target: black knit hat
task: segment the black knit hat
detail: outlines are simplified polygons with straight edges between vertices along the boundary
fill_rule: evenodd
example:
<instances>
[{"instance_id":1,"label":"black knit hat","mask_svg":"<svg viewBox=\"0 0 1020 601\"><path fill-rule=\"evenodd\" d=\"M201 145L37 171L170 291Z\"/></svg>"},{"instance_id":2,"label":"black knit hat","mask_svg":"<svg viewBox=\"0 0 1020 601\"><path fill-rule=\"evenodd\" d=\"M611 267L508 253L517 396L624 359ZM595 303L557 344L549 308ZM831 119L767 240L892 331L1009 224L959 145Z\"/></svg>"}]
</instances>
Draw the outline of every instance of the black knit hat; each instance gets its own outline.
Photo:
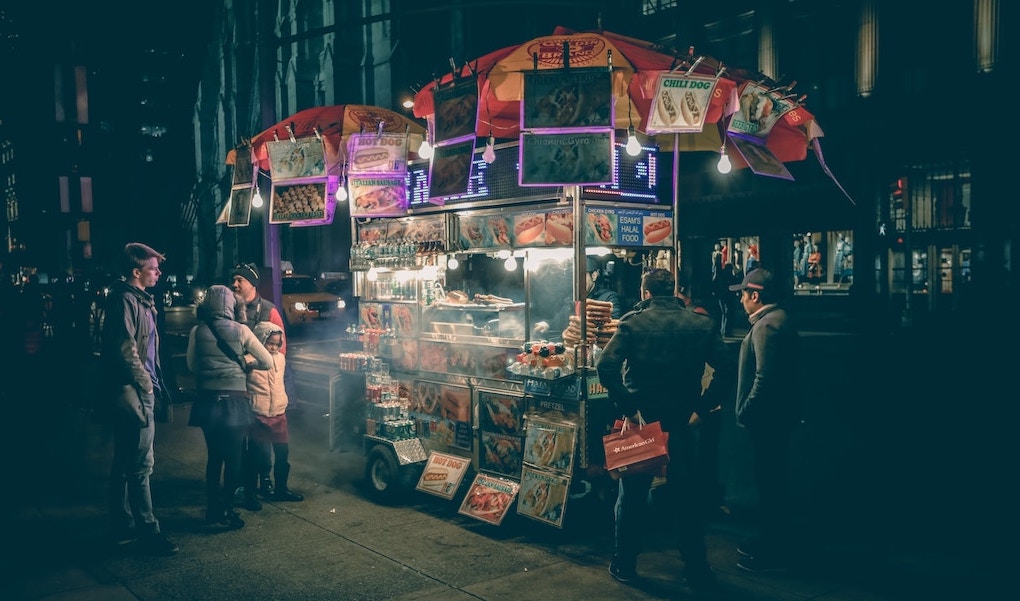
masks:
<instances>
[{"instance_id":1,"label":"black knit hat","mask_svg":"<svg viewBox=\"0 0 1020 601\"><path fill-rule=\"evenodd\" d=\"M256 265L252 263L236 264L231 274L231 277L240 276L249 281L253 286L257 287L259 280L259 273Z\"/></svg>"}]
</instances>

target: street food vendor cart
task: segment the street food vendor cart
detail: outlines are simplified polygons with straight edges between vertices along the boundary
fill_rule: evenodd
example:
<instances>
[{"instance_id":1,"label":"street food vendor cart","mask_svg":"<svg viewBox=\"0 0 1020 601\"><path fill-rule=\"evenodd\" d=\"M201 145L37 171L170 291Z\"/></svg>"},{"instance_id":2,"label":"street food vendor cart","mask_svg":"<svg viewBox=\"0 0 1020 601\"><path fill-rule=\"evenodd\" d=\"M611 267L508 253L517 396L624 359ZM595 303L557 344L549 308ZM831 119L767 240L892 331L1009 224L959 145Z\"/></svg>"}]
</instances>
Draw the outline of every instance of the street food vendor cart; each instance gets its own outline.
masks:
<instances>
[{"instance_id":1,"label":"street food vendor cart","mask_svg":"<svg viewBox=\"0 0 1020 601\"><path fill-rule=\"evenodd\" d=\"M568 501L567 491L593 467L601 467L601 437L610 417L607 397L593 369L594 360L616 327L605 305L586 299L586 256L599 256L601 265L613 263L621 286L630 288L627 308L637 301L639 275L649 267L671 268L675 264L672 205L658 199L656 150L647 147L635 158L614 147L615 185L523 187L518 184L516 143L494 147L495 161L488 162L475 151L469 193L435 206L426 199L428 168L410 164L408 215L377 218L353 217L351 263L360 314L340 357L340 381L329 407L336 433L359 431L367 458L365 474L372 494L391 500L414 489L454 499L468 470L505 500L492 508L504 510L519 491L518 513L560 527ZM474 516L498 524L503 514L475 508Z\"/></svg>"}]
</instances>

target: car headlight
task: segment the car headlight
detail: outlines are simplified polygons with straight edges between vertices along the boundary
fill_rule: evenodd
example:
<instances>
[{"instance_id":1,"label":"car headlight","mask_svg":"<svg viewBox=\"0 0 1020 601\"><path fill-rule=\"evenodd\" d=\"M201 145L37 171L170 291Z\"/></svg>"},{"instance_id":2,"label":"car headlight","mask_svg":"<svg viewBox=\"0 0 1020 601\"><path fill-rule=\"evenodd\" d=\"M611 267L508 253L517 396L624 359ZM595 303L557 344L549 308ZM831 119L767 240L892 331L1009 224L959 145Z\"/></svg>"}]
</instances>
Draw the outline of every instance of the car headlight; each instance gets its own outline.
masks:
<instances>
[{"instance_id":1,"label":"car headlight","mask_svg":"<svg viewBox=\"0 0 1020 601\"><path fill-rule=\"evenodd\" d=\"M296 311L306 311L308 310L308 306L305 302L298 301L293 304Z\"/></svg>"}]
</instances>

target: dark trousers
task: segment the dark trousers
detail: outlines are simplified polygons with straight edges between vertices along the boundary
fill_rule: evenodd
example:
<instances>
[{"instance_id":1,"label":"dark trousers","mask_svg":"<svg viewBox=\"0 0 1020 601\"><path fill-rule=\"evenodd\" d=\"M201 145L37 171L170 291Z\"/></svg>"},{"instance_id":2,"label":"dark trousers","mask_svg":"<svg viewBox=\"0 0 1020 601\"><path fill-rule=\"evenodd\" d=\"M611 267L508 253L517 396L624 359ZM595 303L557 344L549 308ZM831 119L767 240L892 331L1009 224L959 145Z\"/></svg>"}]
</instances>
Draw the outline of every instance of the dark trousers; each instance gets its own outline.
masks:
<instances>
[{"instance_id":1,"label":"dark trousers","mask_svg":"<svg viewBox=\"0 0 1020 601\"><path fill-rule=\"evenodd\" d=\"M788 543L790 536L788 487L789 481L789 453L792 435L792 430L787 428L767 429L747 429L754 452L753 474L759 497L759 533L754 545L763 554L784 554L788 552Z\"/></svg>"},{"instance_id":2,"label":"dark trousers","mask_svg":"<svg viewBox=\"0 0 1020 601\"><path fill-rule=\"evenodd\" d=\"M627 476L620 479L618 496L615 508L615 556L625 569L635 567L637 556L642 550L646 533L662 536L675 537L685 569L695 571L706 568L708 564L704 536L704 496L697 474L697 463L693 437L686 425L675 432L670 432L669 443L670 462L667 474L667 483L655 492L655 503L665 509L655 514L664 516L668 523L658 524L650 521L649 500L653 476L644 474Z\"/></svg>"},{"instance_id":3,"label":"dark trousers","mask_svg":"<svg viewBox=\"0 0 1020 601\"><path fill-rule=\"evenodd\" d=\"M220 515L232 509L234 494L237 488L242 485L242 460L246 427L211 424L202 427L208 453L206 469L207 501L207 515Z\"/></svg>"},{"instance_id":4,"label":"dark trousers","mask_svg":"<svg viewBox=\"0 0 1020 601\"><path fill-rule=\"evenodd\" d=\"M282 491L287 490L287 482L290 470L289 457L289 443L270 442L249 436L247 440L247 450L244 460L244 484L246 492L254 492L257 488L260 478L269 477L271 470L276 482L276 489Z\"/></svg>"}]
</instances>

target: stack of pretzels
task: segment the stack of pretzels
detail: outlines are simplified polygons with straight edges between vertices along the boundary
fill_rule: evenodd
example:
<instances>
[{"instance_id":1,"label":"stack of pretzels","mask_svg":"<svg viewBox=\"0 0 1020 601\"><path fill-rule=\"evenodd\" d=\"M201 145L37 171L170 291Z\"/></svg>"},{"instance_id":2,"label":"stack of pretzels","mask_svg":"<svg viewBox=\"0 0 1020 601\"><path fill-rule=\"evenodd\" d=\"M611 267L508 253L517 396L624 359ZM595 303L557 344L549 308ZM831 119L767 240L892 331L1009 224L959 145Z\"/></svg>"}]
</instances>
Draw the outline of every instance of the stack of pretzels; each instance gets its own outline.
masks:
<instances>
[{"instance_id":1,"label":"stack of pretzels","mask_svg":"<svg viewBox=\"0 0 1020 601\"><path fill-rule=\"evenodd\" d=\"M611 302L588 299L585 303L586 309L586 336L588 344L596 344L603 347L616 331L618 320L612 319L611 314L613 306ZM578 345L581 340L581 328L580 317L571 315L569 319L569 324L562 334L564 343L570 345Z\"/></svg>"}]
</instances>

